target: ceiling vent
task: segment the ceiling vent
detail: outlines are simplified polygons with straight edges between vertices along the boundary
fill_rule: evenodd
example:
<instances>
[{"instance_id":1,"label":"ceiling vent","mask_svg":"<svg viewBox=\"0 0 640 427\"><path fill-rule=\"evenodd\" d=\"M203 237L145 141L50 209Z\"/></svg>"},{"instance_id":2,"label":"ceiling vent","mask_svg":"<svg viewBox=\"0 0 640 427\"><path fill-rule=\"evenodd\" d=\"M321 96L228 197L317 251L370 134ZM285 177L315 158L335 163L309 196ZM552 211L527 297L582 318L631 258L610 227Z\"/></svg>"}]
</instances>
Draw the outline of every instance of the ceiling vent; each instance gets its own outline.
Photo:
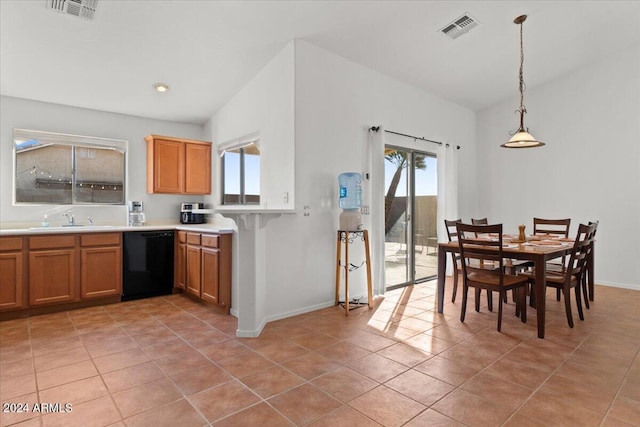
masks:
<instances>
[{"instance_id":1,"label":"ceiling vent","mask_svg":"<svg viewBox=\"0 0 640 427\"><path fill-rule=\"evenodd\" d=\"M47 8L62 13L88 20L93 20L97 9L98 0L46 0Z\"/></svg>"},{"instance_id":2,"label":"ceiling vent","mask_svg":"<svg viewBox=\"0 0 640 427\"><path fill-rule=\"evenodd\" d=\"M470 30L478 25L478 21L469 14L465 12L465 14L456 19L452 22L441 29L439 31L453 40L465 34Z\"/></svg>"}]
</instances>

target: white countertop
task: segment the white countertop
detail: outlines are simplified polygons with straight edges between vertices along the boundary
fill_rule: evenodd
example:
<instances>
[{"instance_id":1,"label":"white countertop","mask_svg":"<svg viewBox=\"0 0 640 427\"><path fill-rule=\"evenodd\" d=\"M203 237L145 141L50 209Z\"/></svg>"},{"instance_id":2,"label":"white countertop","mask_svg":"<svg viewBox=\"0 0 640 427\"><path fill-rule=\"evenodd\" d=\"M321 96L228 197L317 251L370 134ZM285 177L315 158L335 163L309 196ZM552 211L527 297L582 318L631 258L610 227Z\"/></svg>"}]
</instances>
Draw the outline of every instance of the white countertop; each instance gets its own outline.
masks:
<instances>
[{"instance_id":1,"label":"white countertop","mask_svg":"<svg viewBox=\"0 0 640 427\"><path fill-rule=\"evenodd\" d=\"M68 226L32 227L14 226L8 225L8 228L0 228L0 236L23 235L52 234L77 233L118 232L144 231L161 230L178 230L198 232L226 234L235 232L234 228L216 226L216 224L151 224L140 226L112 225L90 225Z\"/></svg>"}]
</instances>

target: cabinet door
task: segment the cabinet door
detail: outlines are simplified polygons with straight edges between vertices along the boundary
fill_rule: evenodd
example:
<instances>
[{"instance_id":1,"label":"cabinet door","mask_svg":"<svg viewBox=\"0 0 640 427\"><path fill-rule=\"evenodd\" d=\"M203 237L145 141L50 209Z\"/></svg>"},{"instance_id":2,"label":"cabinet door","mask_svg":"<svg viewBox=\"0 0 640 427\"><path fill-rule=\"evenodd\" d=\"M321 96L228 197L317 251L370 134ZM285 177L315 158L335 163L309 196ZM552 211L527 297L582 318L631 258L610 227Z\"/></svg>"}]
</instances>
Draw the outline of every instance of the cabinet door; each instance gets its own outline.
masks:
<instances>
[{"instance_id":1,"label":"cabinet door","mask_svg":"<svg viewBox=\"0 0 640 427\"><path fill-rule=\"evenodd\" d=\"M219 250L210 248L202 248L202 284L201 297L202 299L212 303L219 304Z\"/></svg>"},{"instance_id":2,"label":"cabinet door","mask_svg":"<svg viewBox=\"0 0 640 427\"><path fill-rule=\"evenodd\" d=\"M178 244L177 249L177 260L176 275L176 279L174 283L174 287L184 290L186 288L187 272L187 244Z\"/></svg>"},{"instance_id":3,"label":"cabinet door","mask_svg":"<svg viewBox=\"0 0 640 427\"><path fill-rule=\"evenodd\" d=\"M185 143L185 194L211 194L211 144L206 144Z\"/></svg>"},{"instance_id":4,"label":"cabinet door","mask_svg":"<svg viewBox=\"0 0 640 427\"><path fill-rule=\"evenodd\" d=\"M0 284L0 310L7 310L19 308L23 307L23 257L22 252L13 252L11 253L0 253Z\"/></svg>"},{"instance_id":5,"label":"cabinet door","mask_svg":"<svg viewBox=\"0 0 640 427\"><path fill-rule=\"evenodd\" d=\"M200 297L201 292L201 248L196 246L187 245L186 252L187 267L186 276L186 291Z\"/></svg>"},{"instance_id":6,"label":"cabinet door","mask_svg":"<svg viewBox=\"0 0 640 427\"><path fill-rule=\"evenodd\" d=\"M231 304L232 260L232 234L224 234L219 236L218 242L219 254L219 264L218 268L219 288L218 304L220 307L224 307L224 311L229 315Z\"/></svg>"},{"instance_id":7,"label":"cabinet door","mask_svg":"<svg viewBox=\"0 0 640 427\"><path fill-rule=\"evenodd\" d=\"M85 248L81 249L81 298L86 299L122 295L122 252L120 246L115 247L99 247Z\"/></svg>"},{"instance_id":8,"label":"cabinet door","mask_svg":"<svg viewBox=\"0 0 640 427\"><path fill-rule=\"evenodd\" d=\"M185 172L184 168L185 164L184 157L184 144L180 142L158 139L153 140L153 168L153 192L158 193L180 193L184 192L184 180Z\"/></svg>"},{"instance_id":9,"label":"cabinet door","mask_svg":"<svg viewBox=\"0 0 640 427\"><path fill-rule=\"evenodd\" d=\"M56 249L58 250L32 251L29 254L29 264L28 268L29 278L29 301L30 305L37 305L73 301L77 299L76 260L76 251L73 249Z\"/></svg>"}]
</instances>

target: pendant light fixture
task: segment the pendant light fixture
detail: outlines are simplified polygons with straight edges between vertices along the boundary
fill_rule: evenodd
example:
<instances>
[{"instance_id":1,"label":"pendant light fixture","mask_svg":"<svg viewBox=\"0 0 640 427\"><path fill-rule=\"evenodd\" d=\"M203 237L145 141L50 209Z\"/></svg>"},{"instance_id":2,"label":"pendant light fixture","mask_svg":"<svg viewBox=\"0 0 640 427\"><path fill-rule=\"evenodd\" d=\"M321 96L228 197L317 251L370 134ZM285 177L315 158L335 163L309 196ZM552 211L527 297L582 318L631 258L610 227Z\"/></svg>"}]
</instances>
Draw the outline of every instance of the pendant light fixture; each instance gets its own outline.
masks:
<instances>
[{"instance_id":1,"label":"pendant light fixture","mask_svg":"<svg viewBox=\"0 0 640 427\"><path fill-rule=\"evenodd\" d=\"M524 105L524 93L525 87L523 75L524 52L523 45L523 24L527 17L527 15L521 15L514 19L514 23L520 26L520 57L519 80L520 104L520 109L515 111L520 114L520 124L519 128L509 141L501 145L501 147L510 148L530 148L544 146L545 144L537 140L528 132L528 128L524 128L524 116L526 113L526 109Z\"/></svg>"}]
</instances>

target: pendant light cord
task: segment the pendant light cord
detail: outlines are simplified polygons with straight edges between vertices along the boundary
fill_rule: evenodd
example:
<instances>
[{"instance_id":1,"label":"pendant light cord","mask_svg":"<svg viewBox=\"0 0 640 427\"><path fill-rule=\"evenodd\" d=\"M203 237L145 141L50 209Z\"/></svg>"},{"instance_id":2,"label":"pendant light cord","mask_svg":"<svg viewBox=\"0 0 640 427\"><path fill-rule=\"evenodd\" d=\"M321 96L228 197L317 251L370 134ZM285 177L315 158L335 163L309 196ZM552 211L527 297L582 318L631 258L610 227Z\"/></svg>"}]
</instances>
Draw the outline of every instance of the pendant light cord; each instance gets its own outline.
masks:
<instances>
[{"instance_id":1,"label":"pendant light cord","mask_svg":"<svg viewBox=\"0 0 640 427\"><path fill-rule=\"evenodd\" d=\"M523 73L524 56L523 39L523 22L520 22L520 59L519 80L520 102L520 130L524 130L524 114L526 113L526 109L524 105L524 93L525 87Z\"/></svg>"}]
</instances>

